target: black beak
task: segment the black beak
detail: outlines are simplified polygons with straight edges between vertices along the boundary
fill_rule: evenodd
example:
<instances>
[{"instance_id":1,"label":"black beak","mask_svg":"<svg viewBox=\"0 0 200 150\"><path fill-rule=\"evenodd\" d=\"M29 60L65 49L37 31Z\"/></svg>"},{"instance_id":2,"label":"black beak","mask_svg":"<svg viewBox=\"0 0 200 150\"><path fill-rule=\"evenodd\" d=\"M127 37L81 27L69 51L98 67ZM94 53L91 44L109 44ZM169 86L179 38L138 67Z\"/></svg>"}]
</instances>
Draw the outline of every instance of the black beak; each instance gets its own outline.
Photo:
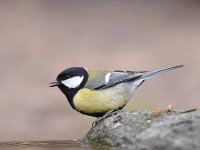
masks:
<instances>
[{"instance_id":1,"label":"black beak","mask_svg":"<svg viewBox=\"0 0 200 150\"><path fill-rule=\"evenodd\" d=\"M54 82L50 82L49 85L51 87L57 86L60 85L60 82L56 81L52 81Z\"/></svg>"}]
</instances>

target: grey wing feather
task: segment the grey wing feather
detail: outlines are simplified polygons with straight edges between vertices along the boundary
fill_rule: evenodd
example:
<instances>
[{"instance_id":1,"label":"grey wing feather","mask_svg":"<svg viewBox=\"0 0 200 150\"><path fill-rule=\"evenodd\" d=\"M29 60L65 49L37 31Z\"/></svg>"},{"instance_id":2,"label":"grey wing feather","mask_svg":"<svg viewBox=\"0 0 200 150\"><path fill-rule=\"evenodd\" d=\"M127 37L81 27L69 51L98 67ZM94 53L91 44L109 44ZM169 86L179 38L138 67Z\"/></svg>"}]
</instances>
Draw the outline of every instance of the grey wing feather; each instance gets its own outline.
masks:
<instances>
[{"instance_id":1,"label":"grey wing feather","mask_svg":"<svg viewBox=\"0 0 200 150\"><path fill-rule=\"evenodd\" d=\"M136 79L137 78L143 75L144 74L143 72L129 71L116 71L112 72L109 79L107 83L103 82L105 83L95 88L96 90L101 89L103 89L114 86L115 85L120 83L125 82Z\"/></svg>"},{"instance_id":2,"label":"grey wing feather","mask_svg":"<svg viewBox=\"0 0 200 150\"><path fill-rule=\"evenodd\" d=\"M139 72L133 71L135 72L129 71L127 71L123 72L119 71L115 73L112 73L109 81L103 88L106 88L117 84L122 82L134 80L134 81L141 80L145 80L154 76L156 76L166 72L170 71L183 67L183 65L175 65L177 66L173 66L164 68L154 71L149 71L151 72L145 71Z\"/></svg>"},{"instance_id":3,"label":"grey wing feather","mask_svg":"<svg viewBox=\"0 0 200 150\"><path fill-rule=\"evenodd\" d=\"M95 73L93 71L92 75L84 87L85 88L87 88L95 90L104 89L115 85L120 83L130 81L128 80L133 80L139 77L144 74L143 72L129 71L96 71ZM106 75L107 75L110 74L107 78L106 80ZM99 73L95 74L97 72Z\"/></svg>"},{"instance_id":4,"label":"grey wing feather","mask_svg":"<svg viewBox=\"0 0 200 150\"><path fill-rule=\"evenodd\" d=\"M106 78L102 78L101 80L96 81L91 84L86 85L85 87L91 89L95 89L93 90L98 89L106 84L105 79Z\"/></svg>"},{"instance_id":5,"label":"grey wing feather","mask_svg":"<svg viewBox=\"0 0 200 150\"><path fill-rule=\"evenodd\" d=\"M92 77L91 78L88 82L84 87L95 90L103 89L108 88L120 83L125 82L131 81L144 80L160 74L163 73L179 68L183 67L183 65L179 65L175 66L169 67L154 71L149 72L147 71L111 71L113 72L107 71L101 71L101 73L97 74ZM111 74L110 75L107 82L106 80L106 75L109 74Z\"/></svg>"}]
</instances>

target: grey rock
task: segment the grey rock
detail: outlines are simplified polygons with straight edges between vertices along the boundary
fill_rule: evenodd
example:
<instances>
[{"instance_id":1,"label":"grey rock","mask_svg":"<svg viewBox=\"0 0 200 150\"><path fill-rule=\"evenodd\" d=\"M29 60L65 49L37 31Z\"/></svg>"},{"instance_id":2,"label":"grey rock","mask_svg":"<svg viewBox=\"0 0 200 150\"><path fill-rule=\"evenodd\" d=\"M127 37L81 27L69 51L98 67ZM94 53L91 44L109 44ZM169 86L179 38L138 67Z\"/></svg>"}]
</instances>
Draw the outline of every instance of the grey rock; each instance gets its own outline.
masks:
<instances>
[{"instance_id":1,"label":"grey rock","mask_svg":"<svg viewBox=\"0 0 200 150\"><path fill-rule=\"evenodd\" d=\"M150 111L126 112L121 112L117 114L106 119L92 127L83 139L84 143L87 143L91 149L121 149L154 150L200 150L200 111L195 109L188 111L176 111L170 112L164 111L155 113Z\"/></svg>"}]
</instances>

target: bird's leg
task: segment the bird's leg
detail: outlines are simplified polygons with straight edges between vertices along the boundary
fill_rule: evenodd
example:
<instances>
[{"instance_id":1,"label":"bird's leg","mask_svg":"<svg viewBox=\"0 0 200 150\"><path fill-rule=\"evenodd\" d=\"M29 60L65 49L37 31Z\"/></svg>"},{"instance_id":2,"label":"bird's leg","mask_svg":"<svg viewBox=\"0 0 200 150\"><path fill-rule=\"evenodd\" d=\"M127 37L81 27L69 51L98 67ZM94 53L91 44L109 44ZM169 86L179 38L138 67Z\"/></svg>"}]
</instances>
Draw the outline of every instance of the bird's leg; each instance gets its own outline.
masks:
<instances>
[{"instance_id":1,"label":"bird's leg","mask_svg":"<svg viewBox=\"0 0 200 150\"><path fill-rule=\"evenodd\" d=\"M92 124L92 126L94 126L102 121L107 118L114 115L119 113L121 111L119 110L111 110L107 112L101 117L98 117Z\"/></svg>"}]
</instances>

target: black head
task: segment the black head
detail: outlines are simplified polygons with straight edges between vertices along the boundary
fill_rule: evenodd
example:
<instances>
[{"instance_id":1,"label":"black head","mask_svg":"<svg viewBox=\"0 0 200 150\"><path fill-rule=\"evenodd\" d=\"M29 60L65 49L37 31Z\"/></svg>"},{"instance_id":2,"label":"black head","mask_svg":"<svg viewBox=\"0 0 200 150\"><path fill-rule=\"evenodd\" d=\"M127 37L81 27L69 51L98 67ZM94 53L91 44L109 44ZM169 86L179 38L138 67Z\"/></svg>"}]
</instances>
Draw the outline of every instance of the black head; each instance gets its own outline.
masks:
<instances>
[{"instance_id":1,"label":"black head","mask_svg":"<svg viewBox=\"0 0 200 150\"><path fill-rule=\"evenodd\" d=\"M78 90L84 86L88 79L88 75L87 70L81 67L74 67L66 69L59 74L56 79L56 81L50 83L50 87L58 86L58 88L64 93L72 107L74 108L73 103L73 99L74 95L78 92Z\"/></svg>"}]
</instances>

